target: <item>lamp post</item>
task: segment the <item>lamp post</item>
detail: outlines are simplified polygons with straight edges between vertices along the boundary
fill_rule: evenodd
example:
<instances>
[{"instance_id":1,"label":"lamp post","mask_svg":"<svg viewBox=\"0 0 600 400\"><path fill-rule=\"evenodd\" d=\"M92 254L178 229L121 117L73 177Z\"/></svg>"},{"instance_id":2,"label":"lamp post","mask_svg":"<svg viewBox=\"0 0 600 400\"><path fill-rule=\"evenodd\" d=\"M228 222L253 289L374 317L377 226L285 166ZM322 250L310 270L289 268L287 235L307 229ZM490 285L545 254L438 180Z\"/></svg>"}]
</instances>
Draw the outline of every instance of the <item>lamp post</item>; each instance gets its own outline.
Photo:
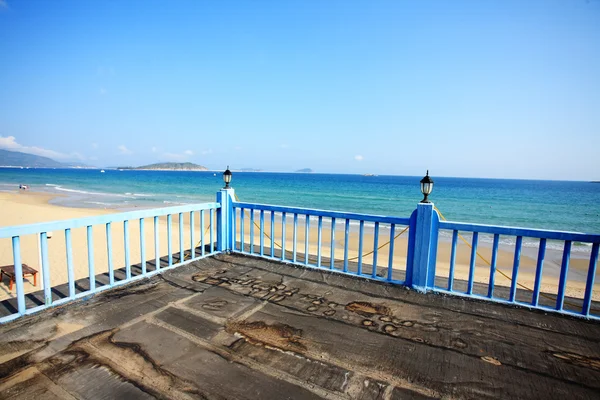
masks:
<instances>
[{"instance_id":1,"label":"lamp post","mask_svg":"<svg viewBox=\"0 0 600 400\"><path fill-rule=\"evenodd\" d=\"M428 199L428 195L431 194L433 188L434 182L429 176L428 173L428 169L426 175L420 182L421 191L424 196L423 201L422 199L421 203L431 203Z\"/></svg>"},{"instance_id":2,"label":"lamp post","mask_svg":"<svg viewBox=\"0 0 600 400\"><path fill-rule=\"evenodd\" d=\"M225 185L224 189L229 189L230 187L230 183L232 178L232 174L230 170L228 165L227 168L225 172L223 174L223 179L225 183Z\"/></svg>"}]
</instances>

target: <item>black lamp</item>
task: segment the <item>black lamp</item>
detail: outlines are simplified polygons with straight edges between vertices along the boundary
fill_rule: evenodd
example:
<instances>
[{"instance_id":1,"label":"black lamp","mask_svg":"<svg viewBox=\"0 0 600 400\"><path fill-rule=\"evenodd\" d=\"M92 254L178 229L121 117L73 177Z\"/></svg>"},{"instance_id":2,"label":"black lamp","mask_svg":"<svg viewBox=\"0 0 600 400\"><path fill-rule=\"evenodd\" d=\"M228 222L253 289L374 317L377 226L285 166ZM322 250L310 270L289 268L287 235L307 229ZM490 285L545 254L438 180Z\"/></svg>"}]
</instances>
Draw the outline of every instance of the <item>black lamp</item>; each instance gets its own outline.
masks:
<instances>
[{"instance_id":1,"label":"black lamp","mask_svg":"<svg viewBox=\"0 0 600 400\"><path fill-rule=\"evenodd\" d=\"M421 191L424 196L423 201L422 199L421 203L429 203L428 196L432 191L434 183L434 181L430 178L428 174L428 169L426 175L420 182L421 187Z\"/></svg>"},{"instance_id":2,"label":"black lamp","mask_svg":"<svg viewBox=\"0 0 600 400\"><path fill-rule=\"evenodd\" d=\"M232 178L232 174L230 170L228 165L227 168L225 172L223 174L223 179L225 183L225 187L223 188L227 189L231 187L229 185L230 183Z\"/></svg>"}]
</instances>

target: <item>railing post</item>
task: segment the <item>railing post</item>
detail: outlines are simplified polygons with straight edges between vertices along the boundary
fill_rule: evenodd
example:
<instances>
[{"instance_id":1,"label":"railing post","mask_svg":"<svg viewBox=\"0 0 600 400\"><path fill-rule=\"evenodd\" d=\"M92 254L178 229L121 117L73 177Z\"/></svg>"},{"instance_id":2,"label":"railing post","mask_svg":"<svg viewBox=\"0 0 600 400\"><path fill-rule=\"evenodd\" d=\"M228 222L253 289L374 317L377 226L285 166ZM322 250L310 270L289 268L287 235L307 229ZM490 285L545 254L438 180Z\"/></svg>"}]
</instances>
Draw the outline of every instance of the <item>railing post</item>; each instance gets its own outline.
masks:
<instances>
[{"instance_id":1,"label":"railing post","mask_svg":"<svg viewBox=\"0 0 600 400\"><path fill-rule=\"evenodd\" d=\"M417 291L424 292L434 285L435 277L435 270L437 250L439 218L438 214L434 209L433 203L419 203L416 210L411 214L409 237L409 261L407 264L407 269L406 284Z\"/></svg>"},{"instance_id":2,"label":"railing post","mask_svg":"<svg viewBox=\"0 0 600 400\"><path fill-rule=\"evenodd\" d=\"M216 211L217 227L217 251L224 252L230 252L232 249L232 222L234 190L233 188L222 188L216 195L216 201L222 206Z\"/></svg>"}]
</instances>

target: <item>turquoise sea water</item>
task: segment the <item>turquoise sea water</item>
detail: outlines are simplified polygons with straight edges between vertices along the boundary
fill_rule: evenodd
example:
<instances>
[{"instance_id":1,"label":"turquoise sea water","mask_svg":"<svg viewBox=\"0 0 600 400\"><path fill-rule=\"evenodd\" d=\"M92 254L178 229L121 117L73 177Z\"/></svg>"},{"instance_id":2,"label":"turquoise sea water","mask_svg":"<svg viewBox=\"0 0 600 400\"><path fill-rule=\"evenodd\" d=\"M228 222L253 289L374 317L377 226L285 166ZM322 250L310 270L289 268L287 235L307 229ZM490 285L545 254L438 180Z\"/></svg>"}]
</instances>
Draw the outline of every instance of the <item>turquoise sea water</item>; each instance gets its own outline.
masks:
<instances>
[{"instance_id":1,"label":"turquoise sea water","mask_svg":"<svg viewBox=\"0 0 600 400\"><path fill-rule=\"evenodd\" d=\"M588 182L451 178L433 176L435 184L431 199L447 219L455 221L596 233L600 233L600 185ZM214 201L216 191L223 186L221 172L183 172L119 170L107 170L103 174L99 170L55 169L6 169L0 169L0 190L17 190L20 183L30 185L31 190L63 194L55 202L63 205L79 207L123 208L148 207ZM257 173L234 173L232 184L242 201L386 215L409 216L422 197L419 187L420 177L392 176L371 176L327 174Z\"/></svg>"}]
</instances>

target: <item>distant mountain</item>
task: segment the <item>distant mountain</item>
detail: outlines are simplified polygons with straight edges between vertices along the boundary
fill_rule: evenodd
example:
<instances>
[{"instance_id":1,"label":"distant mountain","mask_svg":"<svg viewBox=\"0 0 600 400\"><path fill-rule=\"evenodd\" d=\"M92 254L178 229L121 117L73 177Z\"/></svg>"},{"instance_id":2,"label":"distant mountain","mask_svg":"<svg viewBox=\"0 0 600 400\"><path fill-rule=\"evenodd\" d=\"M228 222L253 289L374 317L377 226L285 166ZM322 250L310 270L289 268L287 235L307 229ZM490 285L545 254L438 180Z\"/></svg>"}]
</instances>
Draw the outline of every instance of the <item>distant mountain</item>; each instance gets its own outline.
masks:
<instances>
[{"instance_id":1,"label":"distant mountain","mask_svg":"<svg viewBox=\"0 0 600 400\"><path fill-rule=\"evenodd\" d=\"M303 168L305 169L300 169L294 172L299 173L311 173L314 171L310 168Z\"/></svg>"},{"instance_id":2,"label":"distant mountain","mask_svg":"<svg viewBox=\"0 0 600 400\"><path fill-rule=\"evenodd\" d=\"M171 162L167 163L158 163L137 167L131 169L140 170L154 170L177 171L183 170L190 171L204 171L208 170L206 167L192 163L188 162L184 163L176 163ZM121 169L127 169L126 167Z\"/></svg>"},{"instance_id":3,"label":"distant mountain","mask_svg":"<svg viewBox=\"0 0 600 400\"><path fill-rule=\"evenodd\" d=\"M31 154L13 151L3 150L0 149L0 166L7 167L19 167L42 168L93 168L80 163L64 163L58 162L50 158Z\"/></svg>"}]
</instances>

